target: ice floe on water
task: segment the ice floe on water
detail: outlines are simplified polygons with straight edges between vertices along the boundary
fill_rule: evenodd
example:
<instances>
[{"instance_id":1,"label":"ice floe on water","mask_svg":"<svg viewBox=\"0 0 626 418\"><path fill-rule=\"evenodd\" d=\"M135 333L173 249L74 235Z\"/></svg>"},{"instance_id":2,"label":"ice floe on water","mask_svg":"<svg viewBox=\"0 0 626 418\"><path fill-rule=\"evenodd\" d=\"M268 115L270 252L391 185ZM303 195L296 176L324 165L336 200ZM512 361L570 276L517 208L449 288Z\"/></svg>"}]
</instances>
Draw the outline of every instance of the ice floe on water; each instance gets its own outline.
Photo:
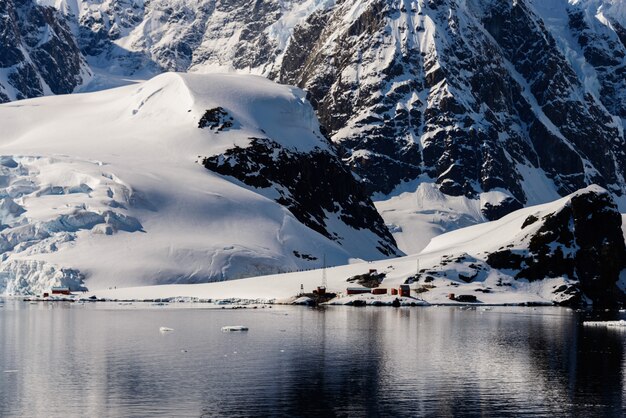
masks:
<instances>
[{"instance_id":1,"label":"ice floe on water","mask_svg":"<svg viewBox=\"0 0 626 418\"><path fill-rule=\"evenodd\" d=\"M613 327L622 328L626 327L626 320L613 320L611 321L585 321L584 320L583 325L587 326L604 327Z\"/></svg>"},{"instance_id":2,"label":"ice floe on water","mask_svg":"<svg viewBox=\"0 0 626 418\"><path fill-rule=\"evenodd\" d=\"M221 329L222 332L237 332L248 331L248 327L241 325L234 325L230 326L223 326Z\"/></svg>"}]
</instances>

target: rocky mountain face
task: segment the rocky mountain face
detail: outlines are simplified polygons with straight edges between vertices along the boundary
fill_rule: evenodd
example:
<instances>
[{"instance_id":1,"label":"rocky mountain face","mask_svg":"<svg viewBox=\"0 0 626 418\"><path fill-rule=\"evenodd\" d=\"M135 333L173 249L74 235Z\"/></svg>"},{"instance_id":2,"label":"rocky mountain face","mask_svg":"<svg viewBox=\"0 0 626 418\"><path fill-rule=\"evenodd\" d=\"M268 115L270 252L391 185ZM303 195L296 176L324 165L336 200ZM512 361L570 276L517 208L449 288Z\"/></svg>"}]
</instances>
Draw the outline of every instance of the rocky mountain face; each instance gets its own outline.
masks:
<instances>
[{"instance_id":1,"label":"rocky mountain face","mask_svg":"<svg viewBox=\"0 0 626 418\"><path fill-rule=\"evenodd\" d=\"M280 21L289 8L298 8L302 1L296 1L289 5L271 1L224 1L190 0L179 1L157 0L146 2L138 0L106 0L101 2L83 1L78 2L78 10L73 10L68 1L60 0L57 5L67 11L68 18L76 29L81 48L86 55L94 57L93 64L110 72L127 75L136 73L170 71L186 71L199 67L210 67L227 71L238 70L257 73L268 73L275 64L287 39L278 39L280 35L271 31L272 26L276 24L276 31L283 31L285 23Z\"/></svg>"},{"instance_id":2,"label":"rocky mountain face","mask_svg":"<svg viewBox=\"0 0 626 418\"><path fill-rule=\"evenodd\" d=\"M592 183L602 184L618 195L624 193L626 160L623 126L625 49L620 23L610 21L604 26L575 6L561 5L568 33L576 39L576 45L562 45L560 35L546 25L542 11L533 1L427 1L411 3L375 0L361 3L361 11L355 18L354 3L346 2L313 16L296 28L283 60L279 80L308 88L321 120L335 141L345 146L349 163L373 192L390 193L399 183L422 176L437 183L444 194L474 198L483 191L503 188L510 196L502 210L484 213L492 219L533 200L534 176L545 175L544 184L550 183L561 196ZM577 73L576 60L583 60L585 73Z\"/></svg>"},{"instance_id":3,"label":"rocky mountain face","mask_svg":"<svg viewBox=\"0 0 626 418\"><path fill-rule=\"evenodd\" d=\"M67 24L66 18L54 8L40 6L33 0L4 0L0 4L0 103L49 94L64 94L69 93L89 79L91 75L85 60L78 47L75 39Z\"/></svg>"}]
</instances>

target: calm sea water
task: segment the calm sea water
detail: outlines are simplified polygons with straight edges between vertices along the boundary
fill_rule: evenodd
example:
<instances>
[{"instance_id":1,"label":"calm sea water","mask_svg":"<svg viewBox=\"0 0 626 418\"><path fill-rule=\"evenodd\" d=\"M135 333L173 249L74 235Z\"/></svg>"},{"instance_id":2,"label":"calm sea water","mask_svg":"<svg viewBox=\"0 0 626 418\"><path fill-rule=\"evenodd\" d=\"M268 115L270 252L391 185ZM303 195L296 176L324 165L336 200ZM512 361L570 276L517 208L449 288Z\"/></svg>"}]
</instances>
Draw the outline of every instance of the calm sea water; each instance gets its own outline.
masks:
<instances>
[{"instance_id":1,"label":"calm sea water","mask_svg":"<svg viewBox=\"0 0 626 418\"><path fill-rule=\"evenodd\" d=\"M209 309L107 304L34 304L5 300L0 309L0 417L81 416L85 417L172 416L479 416L622 416L625 410L624 359L625 332L614 329L582 328L579 315L567 309L494 307L491 311L466 311L450 307L408 308L366 308L330 307L322 310L299 307L277 307L262 309ZM246 325L251 329L245 333L221 333L223 325ZM172 327L174 332L159 333L160 326Z\"/></svg>"}]
</instances>

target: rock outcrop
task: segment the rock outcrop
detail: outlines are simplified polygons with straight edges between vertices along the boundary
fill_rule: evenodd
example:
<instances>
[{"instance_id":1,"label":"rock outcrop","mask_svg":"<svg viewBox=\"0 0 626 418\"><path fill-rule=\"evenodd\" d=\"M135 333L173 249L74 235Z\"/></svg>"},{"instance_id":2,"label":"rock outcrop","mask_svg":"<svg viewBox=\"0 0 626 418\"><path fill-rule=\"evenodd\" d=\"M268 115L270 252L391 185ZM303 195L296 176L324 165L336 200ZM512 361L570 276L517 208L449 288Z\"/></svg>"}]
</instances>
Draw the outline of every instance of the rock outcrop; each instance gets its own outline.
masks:
<instances>
[{"instance_id":1,"label":"rock outcrop","mask_svg":"<svg viewBox=\"0 0 626 418\"><path fill-rule=\"evenodd\" d=\"M621 301L625 296L616 286L621 270L626 268L626 249L621 228L622 218L609 194L596 188L588 188L572 195L568 202L557 211L538 217L531 215L524 221L523 229L535 225L536 229L524 237L525 248L499 250L488 255L487 262L493 268L517 271L515 278L534 281L546 278L565 277L579 281L579 286L556 289L555 293L566 292L569 296L562 302L569 304L580 302L583 295L587 297L595 304L609 304Z\"/></svg>"},{"instance_id":2,"label":"rock outcrop","mask_svg":"<svg viewBox=\"0 0 626 418\"><path fill-rule=\"evenodd\" d=\"M222 154L204 158L200 161L204 167L220 174L233 177L254 188L271 191L275 201L289 209L300 222L330 239L342 243L345 239L335 223L339 221L349 227L358 230L371 230L377 237L378 242L376 249L384 256L400 255L395 242L369 197L336 155L327 150L315 149L310 152L300 152L287 149L268 138L250 138L250 144L246 147L233 147Z\"/></svg>"}]
</instances>

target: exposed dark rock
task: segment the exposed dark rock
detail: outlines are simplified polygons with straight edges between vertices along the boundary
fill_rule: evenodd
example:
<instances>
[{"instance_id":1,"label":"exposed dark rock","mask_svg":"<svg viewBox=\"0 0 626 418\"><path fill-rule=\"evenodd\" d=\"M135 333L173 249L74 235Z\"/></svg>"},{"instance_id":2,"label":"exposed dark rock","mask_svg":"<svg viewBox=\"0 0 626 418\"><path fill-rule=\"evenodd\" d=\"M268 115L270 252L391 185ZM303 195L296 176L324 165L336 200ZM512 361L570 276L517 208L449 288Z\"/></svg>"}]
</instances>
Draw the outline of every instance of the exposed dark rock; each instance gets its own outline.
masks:
<instances>
[{"instance_id":1,"label":"exposed dark rock","mask_svg":"<svg viewBox=\"0 0 626 418\"><path fill-rule=\"evenodd\" d=\"M529 215L525 220L523 224L522 225L522 229L526 228L527 226L531 225L539 220L536 216L533 215Z\"/></svg>"},{"instance_id":2,"label":"exposed dark rock","mask_svg":"<svg viewBox=\"0 0 626 418\"><path fill-rule=\"evenodd\" d=\"M459 295L455 296L453 300L464 303L474 303L478 302L477 297L474 295L461 294L463 295Z\"/></svg>"},{"instance_id":3,"label":"exposed dark rock","mask_svg":"<svg viewBox=\"0 0 626 418\"><path fill-rule=\"evenodd\" d=\"M207 127L212 130L222 131L230 128L233 126L234 118L228 114L228 112L221 107L217 107L212 109L206 110L205 112L199 121L198 126L200 129Z\"/></svg>"},{"instance_id":4,"label":"exposed dark rock","mask_svg":"<svg viewBox=\"0 0 626 418\"><path fill-rule=\"evenodd\" d=\"M512 197L509 197L500 202L496 206L489 203L486 203L481 210L484 216L489 220L496 220L514 211L522 208L524 206L518 200Z\"/></svg>"},{"instance_id":5,"label":"exposed dark rock","mask_svg":"<svg viewBox=\"0 0 626 418\"><path fill-rule=\"evenodd\" d=\"M204 158L201 162L205 167L217 173L233 177L252 187L263 189L273 187L278 196L275 200L290 210L299 221L310 228L331 239L341 243L342 237L328 227L327 220L330 215L336 216L348 226L358 230L366 229L372 231L378 238L377 248L383 255L393 255L399 253L392 237L370 199L336 155L327 150L317 149L307 153L303 153L285 148L268 138L250 138L251 142L247 148L234 147L223 154Z\"/></svg>"},{"instance_id":6,"label":"exposed dark rock","mask_svg":"<svg viewBox=\"0 0 626 418\"><path fill-rule=\"evenodd\" d=\"M476 273L469 275L465 275L461 273L458 274L459 280L461 280L467 283L469 283L473 281L478 275L478 272L474 272Z\"/></svg>"},{"instance_id":7,"label":"exposed dark rock","mask_svg":"<svg viewBox=\"0 0 626 418\"><path fill-rule=\"evenodd\" d=\"M555 296L556 304L562 306L578 306L582 304L583 300L583 294L579 286L573 285L561 285L552 292Z\"/></svg>"},{"instance_id":8,"label":"exposed dark rock","mask_svg":"<svg viewBox=\"0 0 626 418\"><path fill-rule=\"evenodd\" d=\"M579 281L581 292L592 300L595 305L612 304L622 300L624 296L616 285L621 270L626 267L626 248L621 227L622 219L615 203L609 193L598 188L589 188L573 195L568 203L558 210L545 216L540 220L535 217L526 219L524 226L536 225L539 221L540 226L527 237L527 250L501 250L488 255L487 262L492 268L517 270L516 278L523 278L533 281L551 277L564 277ZM570 304L582 300L570 289L565 293L571 296ZM562 293L567 289L560 289L555 292Z\"/></svg>"},{"instance_id":9,"label":"exposed dark rock","mask_svg":"<svg viewBox=\"0 0 626 418\"><path fill-rule=\"evenodd\" d=\"M314 261L318 259L318 257L313 256L309 254L303 253L297 252L299 251L294 250L293 253L296 257L307 260L312 261Z\"/></svg>"},{"instance_id":10,"label":"exposed dark rock","mask_svg":"<svg viewBox=\"0 0 626 418\"><path fill-rule=\"evenodd\" d=\"M386 276L386 273L379 273L375 272L371 272L359 275L353 276L347 279L347 282L356 283L364 287L371 288L378 288Z\"/></svg>"}]
</instances>

